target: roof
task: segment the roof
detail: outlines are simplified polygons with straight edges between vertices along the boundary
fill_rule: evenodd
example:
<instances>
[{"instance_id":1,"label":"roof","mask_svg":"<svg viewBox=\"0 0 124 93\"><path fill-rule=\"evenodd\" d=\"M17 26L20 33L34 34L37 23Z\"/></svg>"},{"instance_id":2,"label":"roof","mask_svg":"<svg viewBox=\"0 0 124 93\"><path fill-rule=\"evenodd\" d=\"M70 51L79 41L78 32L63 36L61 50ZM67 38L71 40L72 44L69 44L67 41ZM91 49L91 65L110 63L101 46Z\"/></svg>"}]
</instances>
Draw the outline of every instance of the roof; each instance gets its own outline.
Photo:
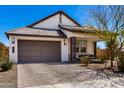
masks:
<instances>
[{"instance_id":1,"label":"roof","mask_svg":"<svg viewBox=\"0 0 124 93\"><path fill-rule=\"evenodd\" d=\"M88 26L81 27L73 26L63 25L59 25L60 28L65 30L70 31L75 33L79 32L77 33L93 33L97 30L95 28Z\"/></svg>"},{"instance_id":2,"label":"roof","mask_svg":"<svg viewBox=\"0 0 124 93\"><path fill-rule=\"evenodd\" d=\"M62 38L66 38L66 35L60 30L49 29L45 29L39 28L41 29L37 28L33 28L25 27L21 27L23 28L16 29L12 31L8 32L6 32L7 37L9 35L15 35L28 36L36 36L49 37L55 37Z\"/></svg>"},{"instance_id":3,"label":"roof","mask_svg":"<svg viewBox=\"0 0 124 93\"><path fill-rule=\"evenodd\" d=\"M55 15L60 14L60 16L63 14L64 15L72 21L79 26L82 26L80 24L73 19L63 11L59 11L46 17L41 19L41 20L38 21L27 26L30 27L31 27L47 19ZM60 17L60 18L61 18L62 17Z\"/></svg>"},{"instance_id":4,"label":"roof","mask_svg":"<svg viewBox=\"0 0 124 93\"><path fill-rule=\"evenodd\" d=\"M87 27L89 26L83 27L78 23L70 17L65 13L63 11L59 11L49 16L34 23L25 27L19 28L9 32L6 32L7 38L9 35L13 35L28 36L33 36L52 37L62 38L66 38L67 36L60 30L66 29L64 30L70 31L76 33L94 33L95 29L92 27ZM57 25L60 27L57 29L52 29L44 28L40 28L32 27L42 21L46 20L47 19L52 16L57 15L55 14L60 14L60 22L61 20L61 14L63 14L71 20L76 24L78 25L76 26L71 26L58 24L60 25Z\"/></svg>"}]
</instances>

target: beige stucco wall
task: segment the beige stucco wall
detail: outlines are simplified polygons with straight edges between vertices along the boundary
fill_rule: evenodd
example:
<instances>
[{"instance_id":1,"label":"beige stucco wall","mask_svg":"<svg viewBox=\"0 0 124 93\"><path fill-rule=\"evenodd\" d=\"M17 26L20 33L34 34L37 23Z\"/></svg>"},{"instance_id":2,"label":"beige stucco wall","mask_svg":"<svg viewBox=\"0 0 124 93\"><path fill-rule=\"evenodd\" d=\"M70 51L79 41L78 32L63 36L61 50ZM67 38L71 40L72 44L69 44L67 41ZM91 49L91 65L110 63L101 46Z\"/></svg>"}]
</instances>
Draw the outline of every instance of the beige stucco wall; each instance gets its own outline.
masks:
<instances>
[{"instance_id":1,"label":"beige stucco wall","mask_svg":"<svg viewBox=\"0 0 124 93\"><path fill-rule=\"evenodd\" d=\"M91 40L87 40L87 53L90 54L94 55L94 42Z\"/></svg>"},{"instance_id":2,"label":"beige stucco wall","mask_svg":"<svg viewBox=\"0 0 124 93\"><path fill-rule=\"evenodd\" d=\"M65 62L68 61L68 41L66 38L65 41L64 41L64 39L60 38L50 38L36 37L21 36L9 36L9 45L10 43L9 48L9 57L10 61L15 62L13 63L18 63L18 40L34 40L49 41L60 41L61 43L61 62ZM12 43L12 37L16 38L15 39L15 43L13 44ZM15 53L12 53L12 48L14 45L15 49ZM64 42L65 42L66 42L66 45L64 45Z\"/></svg>"},{"instance_id":3,"label":"beige stucco wall","mask_svg":"<svg viewBox=\"0 0 124 93\"><path fill-rule=\"evenodd\" d=\"M73 20L71 20L64 15L62 15L62 24L64 25L75 26L79 26L73 22L71 21Z\"/></svg>"},{"instance_id":4,"label":"beige stucco wall","mask_svg":"<svg viewBox=\"0 0 124 93\"><path fill-rule=\"evenodd\" d=\"M33 27L44 28L54 29L58 29L59 17L61 16L58 14L54 16L53 16L48 19L41 22L33 26Z\"/></svg>"},{"instance_id":5,"label":"beige stucco wall","mask_svg":"<svg viewBox=\"0 0 124 93\"><path fill-rule=\"evenodd\" d=\"M18 49L17 46L18 48L17 43L17 39L15 37L9 36L9 60L15 63L17 63L18 58L17 55ZM16 48L15 49L15 53L12 53L12 47ZM15 40L15 42L16 43L12 44L12 38L16 39Z\"/></svg>"}]
</instances>

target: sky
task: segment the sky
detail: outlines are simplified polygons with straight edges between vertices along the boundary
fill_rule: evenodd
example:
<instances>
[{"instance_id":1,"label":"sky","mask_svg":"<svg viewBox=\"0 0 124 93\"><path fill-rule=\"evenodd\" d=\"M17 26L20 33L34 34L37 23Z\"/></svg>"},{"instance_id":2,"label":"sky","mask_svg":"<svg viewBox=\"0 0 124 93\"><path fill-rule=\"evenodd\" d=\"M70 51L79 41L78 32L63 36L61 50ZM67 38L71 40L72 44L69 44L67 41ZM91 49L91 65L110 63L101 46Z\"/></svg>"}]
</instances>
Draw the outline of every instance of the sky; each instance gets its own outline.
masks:
<instances>
[{"instance_id":1,"label":"sky","mask_svg":"<svg viewBox=\"0 0 124 93\"><path fill-rule=\"evenodd\" d=\"M9 42L7 36L6 38L5 32L11 31L12 30L16 28L23 27L33 23L34 22L38 21L38 20L48 16L53 13L58 12L56 11L62 10L70 16L75 20L82 25L84 25L88 24L89 20L88 15L88 10L92 9L95 6L88 6L84 5L82 6L76 5L68 6L62 5L64 6L58 5L38 5L40 6L36 5L24 5L26 6L20 5L22 6L16 5L8 5L4 6L0 5L0 42L2 42L6 45L9 46ZM101 48L105 48L105 46L103 42L100 42L96 45L99 46Z\"/></svg>"}]
</instances>

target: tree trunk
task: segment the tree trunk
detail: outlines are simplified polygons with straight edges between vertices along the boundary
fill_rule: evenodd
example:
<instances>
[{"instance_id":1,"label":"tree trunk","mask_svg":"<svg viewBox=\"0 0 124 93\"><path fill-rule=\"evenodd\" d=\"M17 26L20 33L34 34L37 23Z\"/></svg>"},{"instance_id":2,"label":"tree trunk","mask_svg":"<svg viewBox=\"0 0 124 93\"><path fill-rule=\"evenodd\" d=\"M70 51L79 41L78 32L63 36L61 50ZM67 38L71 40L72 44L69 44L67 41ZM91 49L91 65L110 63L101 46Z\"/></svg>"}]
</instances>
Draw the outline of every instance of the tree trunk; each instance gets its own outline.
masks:
<instances>
[{"instance_id":1,"label":"tree trunk","mask_svg":"<svg viewBox=\"0 0 124 93\"><path fill-rule=\"evenodd\" d=\"M112 45L110 50L111 50L110 58L111 56L111 67L113 67L113 50Z\"/></svg>"},{"instance_id":2,"label":"tree trunk","mask_svg":"<svg viewBox=\"0 0 124 93\"><path fill-rule=\"evenodd\" d=\"M113 67L113 60L111 58L111 67Z\"/></svg>"}]
</instances>

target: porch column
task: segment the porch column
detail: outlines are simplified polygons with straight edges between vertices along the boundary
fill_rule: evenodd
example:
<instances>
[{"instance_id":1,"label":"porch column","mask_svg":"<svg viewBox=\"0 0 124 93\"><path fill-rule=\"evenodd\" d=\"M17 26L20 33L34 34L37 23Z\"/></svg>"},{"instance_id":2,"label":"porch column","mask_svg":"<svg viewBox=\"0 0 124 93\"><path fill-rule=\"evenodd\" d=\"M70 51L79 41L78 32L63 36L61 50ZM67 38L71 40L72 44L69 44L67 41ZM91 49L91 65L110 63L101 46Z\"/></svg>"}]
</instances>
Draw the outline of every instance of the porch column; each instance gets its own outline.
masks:
<instances>
[{"instance_id":1,"label":"porch column","mask_svg":"<svg viewBox=\"0 0 124 93\"><path fill-rule=\"evenodd\" d=\"M70 40L70 58L71 62L76 62L76 37L71 37Z\"/></svg>"},{"instance_id":2,"label":"porch column","mask_svg":"<svg viewBox=\"0 0 124 93\"><path fill-rule=\"evenodd\" d=\"M96 52L97 54L96 50L97 52L97 48L96 48L97 46L97 42L94 42L94 57L96 57Z\"/></svg>"}]
</instances>

